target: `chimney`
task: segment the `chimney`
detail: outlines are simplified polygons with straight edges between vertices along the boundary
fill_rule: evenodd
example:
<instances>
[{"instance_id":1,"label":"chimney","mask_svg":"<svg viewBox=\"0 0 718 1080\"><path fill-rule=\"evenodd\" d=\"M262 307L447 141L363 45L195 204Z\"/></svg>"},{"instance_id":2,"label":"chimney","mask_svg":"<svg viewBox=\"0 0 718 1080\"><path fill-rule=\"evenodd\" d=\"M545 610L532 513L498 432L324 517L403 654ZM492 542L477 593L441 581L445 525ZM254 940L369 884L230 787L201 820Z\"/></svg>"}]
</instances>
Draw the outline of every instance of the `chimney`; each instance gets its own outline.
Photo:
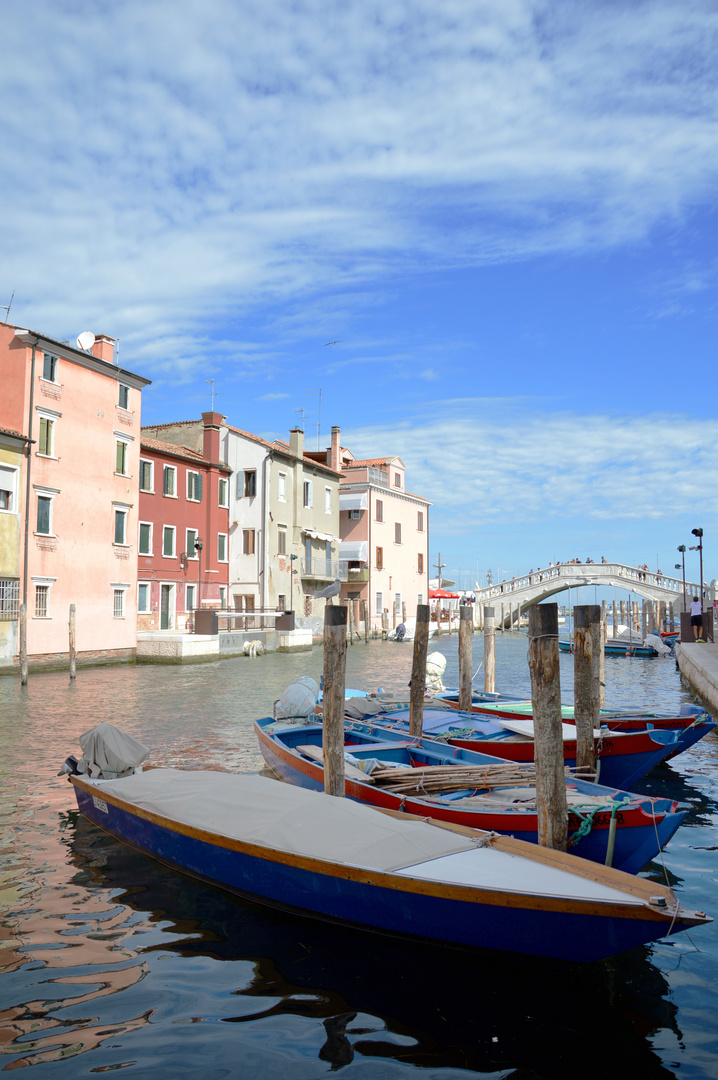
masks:
<instances>
[{"instance_id":1,"label":"chimney","mask_svg":"<svg viewBox=\"0 0 718 1080\"><path fill-rule=\"evenodd\" d=\"M328 464L330 468L338 472L340 471L340 426L332 426L331 431L331 446Z\"/></svg>"},{"instance_id":2,"label":"chimney","mask_svg":"<svg viewBox=\"0 0 718 1080\"><path fill-rule=\"evenodd\" d=\"M114 347L115 339L103 334L95 335L95 341L91 348L92 354L97 358L110 364L114 364Z\"/></svg>"},{"instance_id":3,"label":"chimney","mask_svg":"<svg viewBox=\"0 0 718 1080\"><path fill-rule=\"evenodd\" d=\"M290 450L292 454L301 459L303 459L304 453L304 431L298 427L290 431Z\"/></svg>"},{"instance_id":4,"label":"chimney","mask_svg":"<svg viewBox=\"0 0 718 1080\"><path fill-rule=\"evenodd\" d=\"M203 436L203 456L208 460L214 463L220 463L220 430L226 418L221 413L212 411L202 413L202 420L204 425Z\"/></svg>"}]
</instances>

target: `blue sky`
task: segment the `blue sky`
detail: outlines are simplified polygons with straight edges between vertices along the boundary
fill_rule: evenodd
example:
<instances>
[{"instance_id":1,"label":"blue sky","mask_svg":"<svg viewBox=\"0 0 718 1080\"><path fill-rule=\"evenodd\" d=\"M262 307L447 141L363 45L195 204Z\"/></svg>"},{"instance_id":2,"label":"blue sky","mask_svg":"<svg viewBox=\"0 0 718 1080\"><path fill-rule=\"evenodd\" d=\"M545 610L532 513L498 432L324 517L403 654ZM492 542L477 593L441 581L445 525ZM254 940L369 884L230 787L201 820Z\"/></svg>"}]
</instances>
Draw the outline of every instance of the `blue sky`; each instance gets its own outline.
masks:
<instances>
[{"instance_id":1,"label":"blue sky","mask_svg":"<svg viewBox=\"0 0 718 1080\"><path fill-rule=\"evenodd\" d=\"M322 446L333 423L358 456L397 454L406 462L408 487L432 499L430 562L441 551L449 576L522 572L550 561L600 556L671 571L694 526L706 529L705 577L718 574L718 503L715 339L718 325L715 190L718 177L718 10L712 0L533 0L342 0L112 0L35 0L5 9L0 44L3 234L0 250L0 305L12 300L11 321L72 341L85 328L119 337L121 364L153 379L142 406L145 423L194 417L209 406L210 378L229 422L272 438L303 422L310 447L316 445L320 388Z\"/></svg>"}]
</instances>

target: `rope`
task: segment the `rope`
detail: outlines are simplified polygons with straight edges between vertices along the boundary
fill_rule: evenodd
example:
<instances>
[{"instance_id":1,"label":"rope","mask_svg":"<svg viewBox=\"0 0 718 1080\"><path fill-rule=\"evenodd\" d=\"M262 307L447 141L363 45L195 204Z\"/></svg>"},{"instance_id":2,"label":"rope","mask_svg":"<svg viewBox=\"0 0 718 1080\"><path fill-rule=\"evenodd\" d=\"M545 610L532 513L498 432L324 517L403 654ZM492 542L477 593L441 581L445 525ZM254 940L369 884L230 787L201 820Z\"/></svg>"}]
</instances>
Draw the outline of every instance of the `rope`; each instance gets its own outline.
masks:
<instances>
[{"instance_id":1,"label":"rope","mask_svg":"<svg viewBox=\"0 0 718 1080\"><path fill-rule=\"evenodd\" d=\"M617 801L613 800L609 803L594 806L580 805L569 807L569 813L575 813L579 818L581 822L580 826L567 841L567 847L573 846L578 843L580 839L589 834L593 828L595 815L610 809L612 821L619 809L625 806L627 800Z\"/></svg>"}]
</instances>

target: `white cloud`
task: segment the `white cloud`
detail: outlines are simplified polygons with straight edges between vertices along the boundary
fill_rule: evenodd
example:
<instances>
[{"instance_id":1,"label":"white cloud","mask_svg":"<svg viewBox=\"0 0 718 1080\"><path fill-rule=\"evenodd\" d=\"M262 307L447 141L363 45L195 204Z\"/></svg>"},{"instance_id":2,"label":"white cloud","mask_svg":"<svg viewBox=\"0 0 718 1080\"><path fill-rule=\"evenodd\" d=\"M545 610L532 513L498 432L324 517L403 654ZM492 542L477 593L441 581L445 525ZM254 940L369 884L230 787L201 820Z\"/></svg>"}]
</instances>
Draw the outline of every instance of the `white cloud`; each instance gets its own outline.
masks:
<instances>
[{"instance_id":1,"label":"white cloud","mask_svg":"<svg viewBox=\"0 0 718 1080\"><path fill-rule=\"evenodd\" d=\"M629 5L573 5L521 0L368 1L358 6L311 0L299 7L285 0L172 0L65 4L41 0L4 11L0 57L3 85L1 181L5 206L0 288L17 291L13 315L61 337L90 325L134 343L154 339L159 347L144 354L150 373L164 371L168 348L178 371L188 374L200 368L213 321L240 316L273 298L290 302L338 283L372 292L400 272L512 260L543 252L574 252L643 240L658 223L680 220L714 191L718 169L715 56L718 12L710 0L649 0Z\"/></svg>"}]
</instances>

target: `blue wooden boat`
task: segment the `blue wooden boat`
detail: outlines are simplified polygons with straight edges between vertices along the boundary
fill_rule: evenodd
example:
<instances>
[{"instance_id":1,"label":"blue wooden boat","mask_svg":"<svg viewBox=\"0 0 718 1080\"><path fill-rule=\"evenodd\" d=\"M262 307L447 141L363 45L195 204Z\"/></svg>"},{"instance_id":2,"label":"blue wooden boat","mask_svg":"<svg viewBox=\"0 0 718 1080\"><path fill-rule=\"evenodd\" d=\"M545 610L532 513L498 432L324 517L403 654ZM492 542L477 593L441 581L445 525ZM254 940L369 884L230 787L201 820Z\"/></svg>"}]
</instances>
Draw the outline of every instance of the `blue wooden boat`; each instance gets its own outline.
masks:
<instances>
[{"instance_id":1,"label":"blue wooden boat","mask_svg":"<svg viewBox=\"0 0 718 1080\"><path fill-rule=\"evenodd\" d=\"M347 723L345 745L345 795L368 805L500 833L538 844L538 828L534 765L519 765L470 750L444 745L429 739L384 740L382 735L357 731ZM566 775L569 850L578 856L635 874L659 853L684 819L686 811L671 799L654 799L602 786L577 776ZM324 790L323 731L321 722L309 718L305 724L266 718L253 722L264 761L282 780L317 792Z\"/></svg>"},{"instance_id":2,"label":"blue wooden boat","mask_svg":"<svg viewBox=\"0 0 718 1080\"><path fill-rule=\"evenodd\" d=\"M446 743L518 762L532 762L534 757L533 720L512 720L471 712L425 706L423 712L423 736L437 738ZM597 780L611 787L628 790L657 764L678 748L678 732L671 730L655 730L616 732L599 729L596 734L594 747L598 771ZM351 720L366 718L365 730L370 732L393 731L396 738L406 738L409 728L409 708L382 703L380 699L358 698L347 701L346 716ZM575 767L577 748L574 726L563 724L564 761L566 766Z\"/></svg>"},{"instance_id":3,"label":"blue wooden boat","mask_svg":"<svg viewBox=\"0 0 718 1080\"><path fill-rule=\"evenodd\" d=\"M635 657L637 656L646 658L659 656L658 651L650 646L646 646L642 644L633 644L629 642L622 643L609 641L604 644L604 654L607 656ZM574 653L574 642L563 639L559 639L559 651L566 653Z\"/></svg>"},{"instance_id":4,"label":"blue wooden boat","mask_svg":"<svg viewBox=\"0 0 718 1080\"><path fill-rule=\"evenodd\" d=\"M81 814L104 831L166 865L262 903L349 926L453 946L496 949L573 961L593 961L709 921L703 913L684 909L670 888L574 857L486 832L421 820L407 814L389 814L350 800L335 798L254 775L168 769L131 769L124 777L113 763L111 779L84 758L79 767L90 771L70 775ZM70 758L65 768L78 770Z\"/></svg>"}]
</instances>

